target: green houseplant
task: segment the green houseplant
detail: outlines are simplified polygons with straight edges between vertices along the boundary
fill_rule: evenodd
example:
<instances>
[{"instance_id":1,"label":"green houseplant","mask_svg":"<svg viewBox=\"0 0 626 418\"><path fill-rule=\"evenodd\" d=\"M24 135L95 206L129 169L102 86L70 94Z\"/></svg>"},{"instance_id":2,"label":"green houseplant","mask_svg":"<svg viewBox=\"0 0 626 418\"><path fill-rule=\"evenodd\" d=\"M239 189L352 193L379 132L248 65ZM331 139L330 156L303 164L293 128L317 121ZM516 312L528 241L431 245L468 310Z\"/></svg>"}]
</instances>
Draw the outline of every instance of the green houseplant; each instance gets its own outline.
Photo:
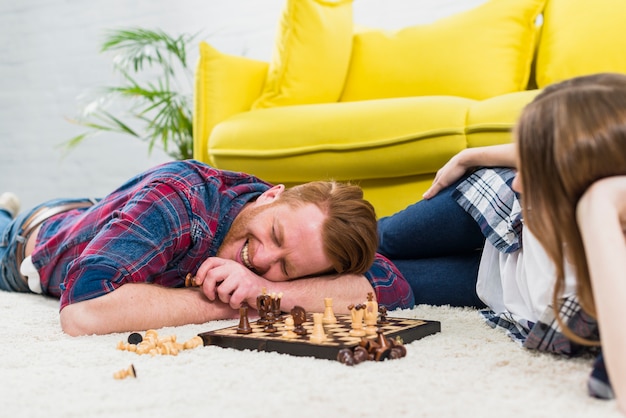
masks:
<instances>
[{"instance_id":1,"label":"green houseplant","mask_svg":"<svg viewBox=\"0 0 626 418\"><path fill-rule=\"evenodd\" d=\"M81 143L84 139L100 132L115 132L129 135L146 142L150 153L155 145L160 147L170 156L175 159L185 159L192 158L193 143L192 136L192 99L190 93L185 93L181 87L181 78L192 79L192 72L188 65L187 56L187 46L196 36L185 34L175 37L159 30L149 30L138 28L111 30L106 35L101 48L101 52L113 52L114 69L121 77L121 84L100 89L98 96L83 107L78 117L70 121L89 129L66 142L66 146L70 149Z\"/></svg>"}]
</instances>

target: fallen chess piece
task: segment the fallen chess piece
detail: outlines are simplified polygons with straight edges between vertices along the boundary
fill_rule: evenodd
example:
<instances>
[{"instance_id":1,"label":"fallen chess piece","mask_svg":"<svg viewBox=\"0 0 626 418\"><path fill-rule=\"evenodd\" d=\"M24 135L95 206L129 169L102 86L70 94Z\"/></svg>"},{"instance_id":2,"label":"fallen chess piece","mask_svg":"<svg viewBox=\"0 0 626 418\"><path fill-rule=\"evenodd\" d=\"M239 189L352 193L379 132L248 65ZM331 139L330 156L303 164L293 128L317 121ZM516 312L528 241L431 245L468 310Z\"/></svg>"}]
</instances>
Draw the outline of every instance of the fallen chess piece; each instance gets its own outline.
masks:
<instances>
[{"instance_id":1,"label":"fallen chess piece","mask_svg":"<svg viewBox=\"0 0 626 418\"><path fill-rule=\"evenodd\" d=\"M136 376L136 371L134 367L134 365L130 364L129 368L118 371L113 374L114 379L119 380L124 379L129 376L135 378Z\"/></svg>"},{"instance_id":2,"label":"fallen chess piece","mask_svg":"<svg viewBox=\"0 0 626 418\"><path fill-rule=\"evenodd\" d=\"M405 357L407 352L402 342L395 339L385 337L381 329L377 330L378 337L375 340L364 337L362 337L358 346L353 349L347 348L341 349L337 355L337 360L342 363L350 366L358 364L366 360L375 361L383 361L389 359L396 359Z\"/></svg>"}]
</instances>

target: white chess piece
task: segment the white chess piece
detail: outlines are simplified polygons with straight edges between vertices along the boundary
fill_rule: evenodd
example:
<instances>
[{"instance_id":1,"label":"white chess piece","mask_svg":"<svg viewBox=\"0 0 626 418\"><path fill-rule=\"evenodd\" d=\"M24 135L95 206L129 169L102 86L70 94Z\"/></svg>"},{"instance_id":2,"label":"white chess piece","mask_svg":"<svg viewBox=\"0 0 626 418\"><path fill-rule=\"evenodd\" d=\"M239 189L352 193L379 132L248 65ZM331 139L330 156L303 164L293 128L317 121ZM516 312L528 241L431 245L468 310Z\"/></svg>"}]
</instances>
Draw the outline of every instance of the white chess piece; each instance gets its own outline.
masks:
<instances>
[{"instance_id":1,"label":"white chess piece","mask_svg":"<svg viewBox=\"0 0 626 418\"><path fill-rule=\"evenodd\" d=\"M309 340L316 343L320 343L326 340L327 337L323 325L323 313L313 313L313 320L314 324L312 333Z\"/></svg>"},{"instance_id":2,"label":"white chess piece","mask_svg":"<svg viewBox=\"0 0 626 418\"><path fill-rule=\"evenodd\" d=\"M332 301L333 302L332 298L324 298L325 309L324 312L323 320L323 324L336 324L337 320L334 314Z\"/></svg>"},{"instance_id":3,"label":"white chess piece","mask_svg":"<svg viewBox=\"0 0 626 418\"><path fill-rule=\"evenodd\" d=\"M288 315L285 319L285 332L281 336L288 339L292 339L297 337L298 335L293 331L295 328L294 320L292 316Z\"/></svg>"}]
</instances>

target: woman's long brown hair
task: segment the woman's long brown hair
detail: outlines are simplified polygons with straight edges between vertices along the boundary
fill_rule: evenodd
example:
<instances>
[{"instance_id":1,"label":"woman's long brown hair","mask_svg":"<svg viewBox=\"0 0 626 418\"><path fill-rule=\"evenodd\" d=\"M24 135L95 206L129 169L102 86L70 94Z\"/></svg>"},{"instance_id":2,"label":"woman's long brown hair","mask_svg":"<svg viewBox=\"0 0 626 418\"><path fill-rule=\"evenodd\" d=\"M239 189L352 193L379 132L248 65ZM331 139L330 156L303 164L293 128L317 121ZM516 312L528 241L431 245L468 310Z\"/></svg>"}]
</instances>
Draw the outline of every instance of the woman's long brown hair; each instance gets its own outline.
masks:
<instances>
[{"instance_id":1,"label":"woman's long brown hair","mask_svg":"<svg viewBox=\"0 0 626 418\"><path fill-rule=\"evenodd\" d=\"M555 315L565 334L573 341L584 344L595 343L575 335L560 318L559 311L565 280L564 268L566 260L573 265L577 284L576 290L580 306L595 319L596 313L590 276L582 240L576 218L577 203L589 186L601 178L618 175L626 175L626 74L601 73L572 79L547 87L523 112L516 129L517 145L522 186L522 201L524 222L539 240L554 263L556 270L556 279L553 297Z\"/></svg>"}]
</instances>

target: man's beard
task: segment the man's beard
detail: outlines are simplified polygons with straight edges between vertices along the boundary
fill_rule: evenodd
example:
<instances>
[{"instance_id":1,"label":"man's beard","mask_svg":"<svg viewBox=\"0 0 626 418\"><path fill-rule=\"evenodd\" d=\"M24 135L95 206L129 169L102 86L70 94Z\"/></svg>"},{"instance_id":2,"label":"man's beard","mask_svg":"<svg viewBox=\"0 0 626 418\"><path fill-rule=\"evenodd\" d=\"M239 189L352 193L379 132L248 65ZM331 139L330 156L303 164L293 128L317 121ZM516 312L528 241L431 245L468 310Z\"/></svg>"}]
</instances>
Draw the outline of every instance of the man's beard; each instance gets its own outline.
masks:
<instances>
[{"instance_id":1,"label":"man's beard","mask_svg":"<svg viewBox=\"0 0 626 418\"><path fill-rule=\"evenodd\" d=\"M221 245L217 253L217 257L222 257L224 252L225 251L230 249L238 240L245 240L235 248L237 252L231 257L236 260L238 255L240 255L241 247L249 235L249 226L259 214L271 207L273 203L260 206L253 206L249 205L244 207L240 213L236 216Z\"/></svg>"}]
</instances>

